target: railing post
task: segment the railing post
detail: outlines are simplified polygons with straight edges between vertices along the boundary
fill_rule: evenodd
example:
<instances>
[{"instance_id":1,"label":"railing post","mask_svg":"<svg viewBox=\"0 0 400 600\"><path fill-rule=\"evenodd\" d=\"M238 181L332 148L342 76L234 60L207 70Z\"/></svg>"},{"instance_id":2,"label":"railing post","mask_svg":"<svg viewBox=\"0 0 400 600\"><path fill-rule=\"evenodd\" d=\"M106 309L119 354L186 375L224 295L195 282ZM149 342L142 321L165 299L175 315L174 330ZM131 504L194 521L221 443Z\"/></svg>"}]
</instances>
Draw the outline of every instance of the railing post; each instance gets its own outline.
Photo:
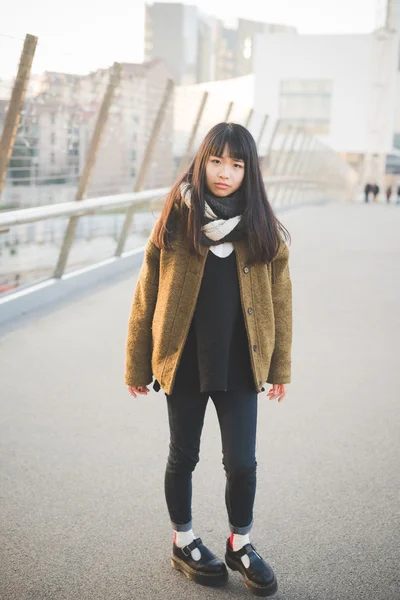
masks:
<instances>
[{"instance_id":1,"label":"railing post","mask_svg":"<svg viewBox=\"0 0 400 600\"><path fill-rule=\"evenodd\" d=\"M80 201L85 197L87 190L95 164L108 116L110 107L114 97L116 87L119 85L121 74L121 65L118 63L114 63L110 76L110 81L104 96L88 151L84 168L78 184L75 200ZM60 252L57 265L54 274L54 278L59 278L63 275L67 262L70 250L74 240L79 216L72 216L69 221Z\"/></svg>"},{"instance_id":2,"label":"railing post","mask_svg":"<svg viewBox=\"0 0 400 600\"><path fill-rule=\"evenodd\" d=\"M285 158L283 165L281 175L286 175L292 155L295 149L296 144L301 130L300 128L293 127L293 131L294 133L292 141ZM281 200L280 193L281 187L277 185L276 192L276 201ZM283 193L284 194L286 189L284 186L288 184L282 183L283 188L284 188Z\"/></svg>"},{"instance_id":3,"label":"railing post","mask_svg":"<svg viewBox=\"0 0 400 600\"><path fill-rule=\"evenodd\" d=\"M263 175L264 175L266 170L269 165L270 161L272 164L272 159L271 161L272 155L273 145L281 124L281 120L279 119L278 119L275 124L269 143L266 153L263 158L261 162L261 167L260 167Z\"/></svg>"},{"instance_id":4,"label":"railing post","mask_svg":"<svg viewBox=\"0 0 400 600\"><path fill-rule=\"evenodd\" d=\"M313 156L314 151L314 147L316 144L316 139L310 135L310 142L309 146L306 151L303 163L301 163L299 171L299 176L307 176L307 172L309 164ZM300 185L295 192L295 195L293 201L295 205L298 200L304 193L304 188L303 190Z\"/></svg>"},{"instance_id":5,"label":"railing post","mask_svg":"<svg viewBox=\"0 0 400 600\"><path fill-rule=\"evenodd\" d=\"M185 169L189 163L192 150L198 130L204 111L207 101L209 94L206 90L203 95L197 115L187 146L186 151L181 160L178 169L178 175L180 175Z\"/></svg>"},{"instance_id":6,"label":"railing post","mask_svg":"<svg viewBox=\"0 0 400 600\"><path fill-rule=\"evenodd\" d=\"M257 140L256 144L258 152L260 151L260 148L264 133L268 122L269 116L270 115L265 115L263 121Z\"/></svg>"},{"instance_id":7,"label":"railing post","mask_svg":"<svg viewBox=\"0 0 400 600\"><path fill-rule=\"evenodd\" d=\"M312 155L312 147L314 143L314 139L312 135L308 135L306 139L305 148L303 151L301 159L299 162L297 173L300 176L306 173L307 166L309 161ZM301 184L294 190L294 201L297 195L301 193Z\"/></svg>"},{"instance_id":8,"label":"railing post","mask_svg":"<svg viewBox=\"0 0 400 600\"><path fill-rule=\"evenodd\" d=\"M25 40L21 56L18 70L13 89L7 114L5 121L2 135L0 141L0 195L1 195L5 182L8 167L15 141L20 120L21 112L30 76L32 64L37 44L38 38L27 33Z\"/></svg>"},{"instance_id":9,"label":"railing post","mask_svg":"<svg viewBox=\"0 0 400 600\"><path fill-rule=\"evenodd\" d=\"M169 79L167 82L161 104L158 111L153 127L143 158L134 188L134 192L140 192L145 182L148 170L150 166L151 158L155 148L156 144L165 116L169 102L173 92L174 86L173 80ZM115 256L121 256L123 252L126 241L131 225L133 217L136 208L132 206L128 208L116 249Z\"/></svg>"},{"instance_id":10,"label":"railing post","mask_svg":"<svg viewBox=\"0 0 400 600\"><path fill-rule=\"evenodd\" d=\"M284 155L285 149L286 149L286 145L289 139L294 126L289 124L287 128L287 132L286 133L283 137L280 149L279 149L274 168L274 175L279 175L280 171L280 168L281 160Z\"/></svg>"},{"instance_id":11,"label":"railing post","mask_svg":"<svg viewBox=\"0 0 400 600\"><path fill-rule=\"evenodd\" d=\"M272 170L274 175L280 175L280 166L282 158L284 154L287 142L289 141L290 135L293 129L293 125L288 124L286 134L283 135L282 142L275 161L275 165ZM280 183L273 184L273 189L271 190L270 199L271 204L275 202L277 193L279 189Z\"/></svg>"},{"instance_id":12,"label":"railing post","mask_svg":"<svg viewBox=\"0 0 400 600\"><path fill-rule=\"evenodd\" d=\"M227 111L225 117L224 122L229 122L229 120L231 116L233 110L234 102L232 101L230 101L228 105Z\"/></svg>"},{"instance_id":13,"label":"railing post","mask_svg":"<svg viewBox=\"0 0 400 600\"><path fill-rule=\"evenodd\" d=\"M329 166L330 158L328 149L323 142L319 141L320 153L319 160L316 165L315 173L317 184L317 197L319 194L321 186L329 190L331 194L332 189L331 182L329 176ZM324 175L326 175L326 180L324 180ZM320 174L323 176L320 179Z\"/></svg>"},{"instance_id":14,"label":"railing post","mask_svg":"<svg viewBox=\"0 0 400 600\"><path fill-rule=\"evenodd\" d=\"M250 123L253 116L254 110L252 107L249 111L248 115L246 119L244 127L249 128Z\"/></svg>"},{"instance_id":15,"label":"railing post","mask_svg":"<svg viewBox=\"0 0 400 600\"><path fill-rule=\"evenodd\" d=\"M303 136L298 150L295 154L291 167L291 174L295 177L299 170L301 164L301 160L303 155L303 151L309 138L308 138L306 130L302 129ZM282 203L290 205L294 190L297 182L292 182L286 189L284 195L282 199ZM287 197L287 201L285 202L286 197Z\"/></svg>"}]
</instances>

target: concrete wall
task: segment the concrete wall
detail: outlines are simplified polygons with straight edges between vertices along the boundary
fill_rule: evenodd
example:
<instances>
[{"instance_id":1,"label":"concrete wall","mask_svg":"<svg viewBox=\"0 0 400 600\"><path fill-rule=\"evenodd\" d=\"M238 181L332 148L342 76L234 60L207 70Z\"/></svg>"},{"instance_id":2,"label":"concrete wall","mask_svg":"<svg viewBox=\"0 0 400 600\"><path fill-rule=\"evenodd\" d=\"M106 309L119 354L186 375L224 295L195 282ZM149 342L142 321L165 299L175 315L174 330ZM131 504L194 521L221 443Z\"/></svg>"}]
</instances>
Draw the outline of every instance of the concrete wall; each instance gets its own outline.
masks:
<instances>
[{"instance_id":1,"label":"concrete wall","mask_svg":"<svg viewBox=\"0 0 400 600\"><path fill-rule=\"evenodd\" d=\"M396 76L396 99L397 99L396 103L395 112L394 129L396 133L400 133L400 72L399 70Z\"/></svg>"},{"instance_id":2,"label":"concrete wall","mask_svg":"<svg viewBox=\"0 0 400 600\"><path fill-rule=\"evenodd\" d=\"M255 109L263 113L269 113L274 120L279 117L280 89L282 79L317 79L332 80L333 86L330 128L329 134L321 138L338 152L366 152L371 143L372 122L378 131L374 144L374 152L388 152L392 146L395 106L395 75L398 53L398 38L396 34L390 34L385 46L385 55L386 72L379 66L377 58L382 55L382 43L374 34L362 35L301 36L276 33L256 36L254 64L255 84ZM372 115L377 93L381 94L378 114ZM376 85L384 79L385 90L382 94L382 86Z\"/></svg>"}]
</instances>

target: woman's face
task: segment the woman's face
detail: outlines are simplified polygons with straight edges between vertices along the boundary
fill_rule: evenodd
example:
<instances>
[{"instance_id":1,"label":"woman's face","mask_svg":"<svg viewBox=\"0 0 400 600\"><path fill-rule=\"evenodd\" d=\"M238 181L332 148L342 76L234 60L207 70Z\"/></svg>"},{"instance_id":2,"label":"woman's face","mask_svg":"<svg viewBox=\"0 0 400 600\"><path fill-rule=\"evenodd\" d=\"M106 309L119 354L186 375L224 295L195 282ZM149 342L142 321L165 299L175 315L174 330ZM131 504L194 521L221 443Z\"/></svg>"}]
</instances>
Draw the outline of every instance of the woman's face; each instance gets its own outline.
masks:
<instances>
[{"instance_id":1,"label":"woman's face","mask_svg":"<svg viewBox=\"0 0 400 600\"><path fill-rule=\"evenodd\" d=\"M211 155L206 166L206 182L210 192L216 196L223 197L227 196L238 190L242 183L245 171L245 165L243 161L239 159L234 159L229 156L229 148L226 144L222 156L219 157Z\"/></svg>"}]
</instances>

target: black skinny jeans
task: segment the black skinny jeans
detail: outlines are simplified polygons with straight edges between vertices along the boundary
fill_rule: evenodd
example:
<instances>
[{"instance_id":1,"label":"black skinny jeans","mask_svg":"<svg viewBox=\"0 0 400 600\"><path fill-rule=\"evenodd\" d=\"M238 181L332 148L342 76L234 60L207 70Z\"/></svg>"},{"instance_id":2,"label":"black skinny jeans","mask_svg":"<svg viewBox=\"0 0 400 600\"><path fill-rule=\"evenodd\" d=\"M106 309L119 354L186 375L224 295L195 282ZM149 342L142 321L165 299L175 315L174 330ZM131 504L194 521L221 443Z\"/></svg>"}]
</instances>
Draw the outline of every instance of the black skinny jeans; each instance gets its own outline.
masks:
<instances>
[{"instance_id":1,"label":"black skinny jeans","mask_svg":"<svg viewBox=\"0 0 400 600\"><path fill-rule=\"evenodd\" d=\"M226 475L225 499L231 533L245 534L250 531L253 523L253 508L256 489L256 468L257 464L255 456L257 420L258 396L256 391L219 391L217 392L174 392L170 395L166 394L170 429L170 445L165 477L165 492L168 509L173 529L177 531L187 531L192 529L191 501L192 497L192 473L199 460L200 441L208 398L211 397L217 411L222 441L223 463Z\"/></svg>"}]
</instances>

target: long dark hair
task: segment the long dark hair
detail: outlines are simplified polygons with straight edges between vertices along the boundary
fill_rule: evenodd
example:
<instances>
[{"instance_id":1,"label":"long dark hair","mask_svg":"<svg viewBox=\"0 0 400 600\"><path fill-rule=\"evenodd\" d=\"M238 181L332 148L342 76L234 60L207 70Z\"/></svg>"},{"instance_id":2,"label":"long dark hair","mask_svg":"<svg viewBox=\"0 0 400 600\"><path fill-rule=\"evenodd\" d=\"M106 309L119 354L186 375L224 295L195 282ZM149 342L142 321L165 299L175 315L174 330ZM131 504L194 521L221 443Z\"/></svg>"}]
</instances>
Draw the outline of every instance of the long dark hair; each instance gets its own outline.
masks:
<instances>
[{"instance_id":1,"label":"long dark hair","mask_svg":"<svg viewBox=\"0 0 400 600\"><path fill-rule=\"evenodd\" d=\"M178 179L169 192L154 231L155 241L159 248L172 249L172 244L177 224L183 225L185 234L188 239L190 251L201 254L203 249L200 242L201 236L202 217L205 209L204 193L207 189L206 180L206 166L211 155L221 157L226 146L229 148L230 158L244 160L245 172L241 187L244 199L243 225L247 234L249 253L248 260L249 264L260 262L268 263L275 257L283 234L285 241L290 241L290 235L286 228L278 221L268 200L260 168L255 140L247 129L239 124L222 122L216 125L207 133L187 170ZM183 182L188 182L191 187L191 202L192 206L190 210L181 199L180 187Z\"/></svg>"}]
</instances>

